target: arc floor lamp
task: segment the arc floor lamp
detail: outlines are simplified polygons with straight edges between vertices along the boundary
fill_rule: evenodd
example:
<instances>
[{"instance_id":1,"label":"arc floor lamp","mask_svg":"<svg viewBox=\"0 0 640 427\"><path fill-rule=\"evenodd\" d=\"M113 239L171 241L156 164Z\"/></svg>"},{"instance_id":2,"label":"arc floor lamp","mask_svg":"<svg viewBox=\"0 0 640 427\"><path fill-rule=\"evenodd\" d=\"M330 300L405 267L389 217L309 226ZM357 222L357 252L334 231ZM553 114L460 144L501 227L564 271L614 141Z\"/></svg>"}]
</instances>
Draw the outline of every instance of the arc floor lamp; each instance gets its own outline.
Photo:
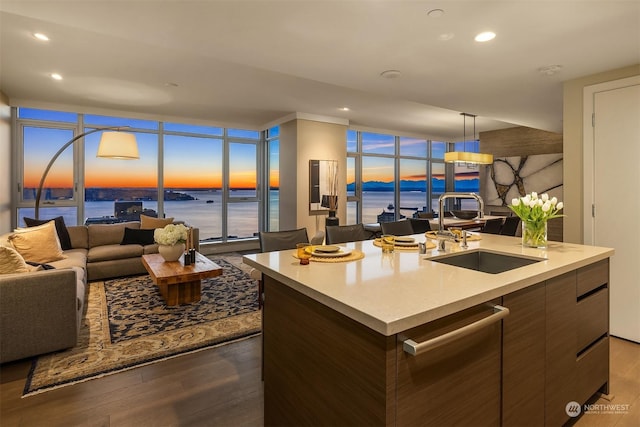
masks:
<instances>
[{"instance_id":1,"label":"arc floor lamp","mask_svg":"<svg viewBox=\"0 0 640 427\"><path fill-rule=\"evenodd\" d=\"M126 159L128 160L139 159L139 153L135 134L123 132L121 130L131 128L128 126L99 127L76 136L62 146L53 156L46 167L40 181L35 198L35 219L39 219L39 208L41 195L46 178L52 166L57 159L66 148L88 135L101 131L113 131L111 132L103 132L98 148L97 157L116 159Z\"/></svg>"}]
</instances>

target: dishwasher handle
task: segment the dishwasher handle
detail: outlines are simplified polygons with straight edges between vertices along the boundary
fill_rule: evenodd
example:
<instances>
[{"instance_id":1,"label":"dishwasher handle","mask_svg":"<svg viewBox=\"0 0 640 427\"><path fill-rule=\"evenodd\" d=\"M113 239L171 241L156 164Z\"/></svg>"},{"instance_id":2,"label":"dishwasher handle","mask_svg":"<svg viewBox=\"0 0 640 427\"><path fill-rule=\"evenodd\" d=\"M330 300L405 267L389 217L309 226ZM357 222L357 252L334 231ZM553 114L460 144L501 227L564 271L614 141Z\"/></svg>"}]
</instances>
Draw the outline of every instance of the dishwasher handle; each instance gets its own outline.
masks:
<instances>
[{"instance_id":1,"label":"dishwasher handle","mask_svg":"<svg viewBox=\"0 0 640 427\"><path fill-rule=\"evenodd\" d=\"M506 317L509 313L509 309L499 305L492 305L493 310L493 314L487 317L457 329L436 337L423 342L417 343L411 339L407 339L403 341L403 350L411 355L416 356L430 350L437 348L474 333Z\"/></svg>"}]
</instances>

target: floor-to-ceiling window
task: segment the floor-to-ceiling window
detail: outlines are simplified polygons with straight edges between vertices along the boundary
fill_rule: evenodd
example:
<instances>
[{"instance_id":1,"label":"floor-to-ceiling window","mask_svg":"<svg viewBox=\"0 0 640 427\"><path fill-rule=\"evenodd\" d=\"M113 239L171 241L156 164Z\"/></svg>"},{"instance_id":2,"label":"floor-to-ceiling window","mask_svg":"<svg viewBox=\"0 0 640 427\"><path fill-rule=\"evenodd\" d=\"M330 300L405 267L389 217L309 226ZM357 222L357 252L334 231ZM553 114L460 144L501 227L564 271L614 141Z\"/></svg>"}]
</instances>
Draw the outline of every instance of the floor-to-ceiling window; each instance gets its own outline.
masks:
<instances>
[{"instance_id":1,"label":"floor-to-ceiling window","mask_svg":"<svg viewBox=\"0 0 640 427\"><path fill-rule=\"evenodd\" d=\"M223 234L221 221L214 221L210 219L223 217L222 200L223 164L224 128L201 126L197 128L182 124L165 123L164 128L163 154L164 210L167 216L177 218L198 226L202 240L219 240Z\"/></svg>"},{"instance_id":2,"label":"floor-to-ceiling window","mask_svg":"<svg viewBox=\"0 0 640 427\"><path fill-rule=\"evenodd\" d=\"M84 132L101 127L116 126L130 126L127 132L135 134L140 156L138 160L104 159L96 157L102 132L93 133L84 138L84 144L75 144L84 154L82 163L78 162L78 178L76 187L84 203L78 203L79 218L84 218L86 222L98 222L104 218L123 216L140 206L151 215L156 215L158 211L158 190L159 186L158 165L158 126L158 122L146 120L129 120L124 118L86 114L79 117ZM30 155L25 149L25 158ZM84 188L84 197L81 196Z\"/></svg>"},{"instance_id":3,"label":"floor-to-ceiling window","mask_svg":"<svg viewBox=\"0 0 640 427\"><path fill-rule=\"evenodd\" d=\"M268 215L266 222L268 226L266 227L267 231L279 231L279 219L280 205L279 200L280 194L279 190L280 182L279 168L280 150L280 130L279 125L266 130L266 145L268 152L266 157L268 161L266 181L268 183L266 187L266 195L267 207L266 211Z\"/></svg>"},{"instance_id":4,"label":"floor-to-ceiling window","mask_svg":"<svg viewBox=\"0 0 640 427\"><path fill-rule=\"evenodd\" d=\"M224 241L254 237L259 231L263 197L259 193L263 152L276 153L269 163L277 169L277 138L270 141L271 149L263 150L264 139L261 131L223 128L103 116L79 114L24 108L16 110L17 147L19 162L15 175L19 190L16 196L17 223L22 226L24 217L33 217L36 190L45 167L57 150L76 135L105 126L130 126L126 131L136 135L140 156L139 160L118 160L95 158L101 132L92 133L66 149L55 162L48 175L41 198L40 219L63 216L67 224L115 222L132 213L173 217L198 227L202 241ZM277 177L277 170L271 169L269 176Z\"/></svg>"},{"instance_id":5,"label":"floor-to-ceiling window","mask_svg":"<svg viewBox=\"0 0 640 427\"><path fill-rule=\"evenodd\" d=\"M228 129L228 154L225 158L228 162L225 176L228 183L225 187L226 202L223 206L228 209L225 216L227 225L226 235L231 239L257 236L259 229L259 212L260 206L258 194L258 143L260 139L260 132Z\"/></svg>"},{"instance_id":6,"label":"floor-to-ceiling window","mask_svg":"<svg viewBox=\"0 0 640 427\"><path fill-rule=\"evenodd\" d=\"M418 212L430 212L437 207L437 198L444 190L445 165L443 161L446 143L433 141L421 138L348 130L347 135L347 223L372 223L384 221L391 221L406 217L418 216Z\"/></svg>"}]
</instances>

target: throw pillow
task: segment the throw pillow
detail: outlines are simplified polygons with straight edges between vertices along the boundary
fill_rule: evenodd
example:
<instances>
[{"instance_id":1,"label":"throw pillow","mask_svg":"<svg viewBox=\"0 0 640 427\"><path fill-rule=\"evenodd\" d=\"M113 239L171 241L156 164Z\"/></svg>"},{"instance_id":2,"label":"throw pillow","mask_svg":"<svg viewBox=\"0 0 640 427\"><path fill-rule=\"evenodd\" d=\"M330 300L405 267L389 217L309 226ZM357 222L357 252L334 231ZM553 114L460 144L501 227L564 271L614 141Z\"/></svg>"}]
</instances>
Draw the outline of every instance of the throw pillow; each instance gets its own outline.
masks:
<instances>
[{"instance_id":1,"label":"throw pillow","mask_svg":"<svg viewBox=\"0 0 640 427\"><path fill-rule=\"evenodd\" d=\"M13 234L10 235L9 239L12 245L25 260L42 263L46 263L67 258L62 251L56 230L54 221L50 221L43 225L25 228L21 228L15 229Z\"/></svg>"},{"instance_id":2,"label":"throw pillow","mask_svg":"<svg viewBox=\"0 0 640 427\"><path fill-rule=\"evenodd\" d=\"M173 223L174 219L173 217L165 218L157 218L144 215L141 214L140 217L141 224L140 229L150 229L163 228L167 225Z\"/></svg>"},{"instance_id":3,"label":"throw pillow","mask_svg":"<svg viewBox=\"0 0 640 427\"><path fill-rule=\"evenodd\" d=\"M39 268L28 265L20 254L15 249L4 246L0 246L0 274L25 273L37 270Z\"/></svg>"},{"instance_id":4,"label":"throw pillow","mask_svg":"<svg viewBox=\"0 0 640 427\"><path fill-rule=\"evenodd\" d=\"M26 225L30 227L42 225L52 220L55 222L56 231L61 245L62 250L67 250L72 249L71 239L69 234L63 217L59 216L54 218L46 220L41 220L29 218L23 218Z\"/></svg>"},{"instance_id":5,"label":"throw pillow","mask_svg":"<svg viewBox=\"0 0 640 427\"><path fill-rule=\"evenodd\" d=\"M141 245L150 245L154 243L154 229L134 229L125 227L123 240L121 241L120 245L138 244Z\"/></svg>"}]
</instances>

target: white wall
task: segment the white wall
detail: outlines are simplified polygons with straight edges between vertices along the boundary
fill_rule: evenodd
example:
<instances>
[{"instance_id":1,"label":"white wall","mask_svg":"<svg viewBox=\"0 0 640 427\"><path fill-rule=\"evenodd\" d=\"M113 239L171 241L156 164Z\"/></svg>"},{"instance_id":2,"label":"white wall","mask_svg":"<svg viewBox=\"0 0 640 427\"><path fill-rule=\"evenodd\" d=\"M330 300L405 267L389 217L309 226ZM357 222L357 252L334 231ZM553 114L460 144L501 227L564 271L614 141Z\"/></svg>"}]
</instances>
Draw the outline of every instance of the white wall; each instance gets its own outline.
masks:
<instances>
[{"instance_id":1,"label":"white wall","mask_svg":"<svg viewBox=\"0 0 640 427\"><path fill-rule=\"evenodd\" d=\"M12 170L11 125L11 116L8 98L0 91L0 188L0 234L11 231L11 192Z\"/></svg>"},{"instance_id":2,"label":"white wall","mask_svg":"<svg viewBox=\"0 0 640 427\"><path fill-rule=\"evenodd\" d=\"M640 64L631 66L571 80L564 82L563 97L563 156L564 168L563 172L564 192L564 212L566 216L563 228L564 242L583 243L583 209L584 199L583 194L584 190L583 181L583 90L585 86L616 80L640 74Z\"/></svg>"},{"instance_id":3,"label":"white wall","mask_svg":"<svg viewBox=\"0 0 640 427\"><path fill-rule=\"evenodd\" d=\"M326 215L312 215L309 210L309 160L338 160L338 194L339 206L337 215L343 225L346 217L346 137L347 125L307 119L295 119L280 125L280 230L306 227L310 238L319 231L323 231Z\"/></svg>"}]
</instances>

